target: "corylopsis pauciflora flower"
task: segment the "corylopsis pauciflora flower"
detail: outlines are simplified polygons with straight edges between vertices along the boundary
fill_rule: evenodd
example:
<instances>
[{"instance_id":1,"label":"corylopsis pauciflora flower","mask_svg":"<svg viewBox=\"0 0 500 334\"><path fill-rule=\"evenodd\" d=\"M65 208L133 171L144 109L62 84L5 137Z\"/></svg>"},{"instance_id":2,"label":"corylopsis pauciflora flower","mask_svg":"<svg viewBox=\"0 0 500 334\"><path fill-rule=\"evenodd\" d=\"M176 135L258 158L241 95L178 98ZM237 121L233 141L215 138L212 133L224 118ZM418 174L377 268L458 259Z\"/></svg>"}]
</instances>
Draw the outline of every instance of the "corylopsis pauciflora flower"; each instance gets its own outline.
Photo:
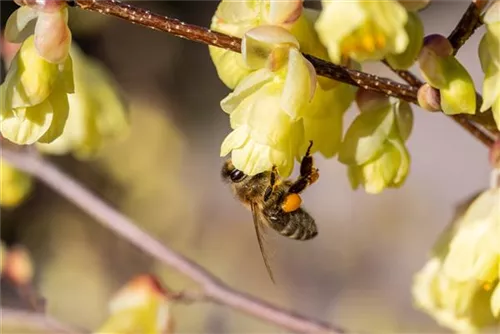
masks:
<instances>
[{"instance_id":1,"label":"corylopsis pauciflora flower","mask_svg":"<svg viewBox=\"0 0 500 334\"><path fill-rule=\"evenodd\" d=\"M10 65L5 81L0 87L1 95L0 108L0 129L3 136L14 143L21 144L32 144L36 142L42 142L49 143L61 135L65 125L69 110L67 94L73 93L72 61L68 54L71 42L71 34L67 25L68 13L65 1L45 1L29 1L11 15L7 23L5 35L8 40L15 42L22 42L22 46ZM29 23L36 19L35 26Z\"/></svg>"},{"instance_id":2,"label":"corylopsis pauciflora flower","mask_svg":"<svg viewBox=\"0 0 500 334\"><path fill-rule=\"evenodd\" d=\"M222 109L230 115L230 121L233 131L226 137L221 147L221 157L232 152L233 165L249 175L254 175L277 166L281 175L288 176L292 171L295 159L299 159L304 154L301 150L305 144L304 128L302 116L314 95L317 83L314 67L300 54L298 41L286 29L276 26L261 26L248 31L244 36L242 42L242 55L246 65L254 71L240 82L233 93L229 94L221 103Z\"/></svg>"}]
</instances>

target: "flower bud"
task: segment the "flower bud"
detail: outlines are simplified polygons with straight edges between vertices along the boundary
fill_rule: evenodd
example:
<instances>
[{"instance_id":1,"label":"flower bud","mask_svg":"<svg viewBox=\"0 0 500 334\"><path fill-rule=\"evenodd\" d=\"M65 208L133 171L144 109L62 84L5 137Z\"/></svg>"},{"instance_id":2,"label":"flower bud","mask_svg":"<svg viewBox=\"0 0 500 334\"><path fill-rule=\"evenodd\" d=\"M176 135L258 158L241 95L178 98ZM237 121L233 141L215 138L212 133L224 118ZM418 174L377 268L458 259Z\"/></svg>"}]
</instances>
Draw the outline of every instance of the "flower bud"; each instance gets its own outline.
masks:
<instances>
[{"instance_id":1,"label":"flower bud","mask_svg":"<svg viewBox=\"0 0 500 334\"><path fill-rule=\"evenodd\" d=\"M476 93L473 81L470 75L467 71L453 55L453 48L447 39L443 36L435 34L425 37L424 44L418 59L420 70L425 79L431 87L439 89L440 93L440 104L444 113L451 115L463 113L470 114L474 114L476 110Z\"/></svg>"},{"instance_id":2,"label":"flower bud","mask_svg":"<svg viewBox=\"0 0 500 334\"><path fill-rule=\"evenodd\" d=\"M291 24L295 22L301 15L303 7L303 0L287 0L285 1L269 1L269 4L264 4L264 6L269 7L264 10L264 16L267 21L271 24L276 25L285 24Z\"/></svg>"},{"instance_id":3,"label":"flower bud","mask_svg":"<svg viewBox=\"0 0 500 334\"><path fill-rule=\"evenodd\" d=\"M428 49L433 51L436 55L440 57L444 57L449 56L453 54L453 47L447 38L439 34L432 34L425 37L423 42L423 46Z\"/></svg>"},{"instance_id":4,"label":"flower bud","mask_svg":"<svg viewBox=\"0 0 500 334\"><path fill-rule=\"evenodd\" d=\"M439 90L432 87L426 83L419 88L417 98L418 96L418 100L419 106L426 110L431 111L441 111L440 100L440 95Z\"/></svg>"},{"instance_id":5,"label":"flower bud","mask_svg":"<svg viewBox=\"0 0 500 334\"><path fill-rule=\"evenodd\" d=\"M20 285L24 285L30 283L33 277L34 271L32 261L30 256L26 248L19 246L11 248L8 252L5 267L5 273L15 284Z\"/></svg>"}]
</instances>

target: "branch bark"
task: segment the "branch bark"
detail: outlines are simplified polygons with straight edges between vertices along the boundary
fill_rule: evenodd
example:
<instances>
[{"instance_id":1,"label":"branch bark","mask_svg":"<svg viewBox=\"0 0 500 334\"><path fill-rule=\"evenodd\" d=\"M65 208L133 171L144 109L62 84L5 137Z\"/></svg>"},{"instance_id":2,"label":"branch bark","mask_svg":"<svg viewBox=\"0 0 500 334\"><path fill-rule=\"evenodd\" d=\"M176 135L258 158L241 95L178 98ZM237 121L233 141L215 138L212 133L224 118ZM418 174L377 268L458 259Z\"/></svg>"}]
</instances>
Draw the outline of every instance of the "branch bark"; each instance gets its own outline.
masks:
<instances>
[{"instance_id":1,"label":"branch bark","mask_svg":"<svg viewBox=\"0 0 500 334\"><path fill-rule=\"evenodd\" d=\"M199 265L162 244L156 239L141 229L130 219L110 206L79 183L61 171L55 166L38 155L8 147L3 144L2 151L2 158L17 168L37 178L81 209L101 224L154 258L178 271L199 284L203 291L197 299L203 299L229 307L294 332L303 333L321 332L337 334L345 332L343 330L327 323L305 317L296 313L284 310L257 298L232 289Z\"/></svg>"},{"instance_id":2,"label":"branch bark","mask_svg":"<svg viewBox=\"0 0 500 334\"><path fill-rule=\"evenodd\" d=\"M179 20L157 14L145 9L122 3L117 0L73 0L74 5L83 9L93 11L120 18L125 20L154 30L166 32L178 37L205 44L230 50L236 52L241 52L241 39L198 26L185 23ZM312 63L319 75L348 84L372 90L410 102L418 105L417 96L418 88L416 84L418 79L405 71L398 73L414 85L405 85L392 80L363 72L354 70L328 62L310 55L304 55ZM471 121L480 124L486 128L491 129L496 126L491 113L482 115L466 115L466 122ZM488 136L483 136L481 140L488 147L492 145ZM468 124L467 130L475 126Z\"/></svg>"},{"instance_id":3,"label":"branch bark","mask_svg":"<svg viewBox=\"0 0 500 334\"><path fill-rule=\"evenodd\" d=\"M476 29L482 25L481 18L481 9L475 1L471 1L467 9L453 31L448 37L448 39L452 45L454 50L454 54L456 54L460 48L470 37L474 33Z\"/></svg>"}]
</instances>

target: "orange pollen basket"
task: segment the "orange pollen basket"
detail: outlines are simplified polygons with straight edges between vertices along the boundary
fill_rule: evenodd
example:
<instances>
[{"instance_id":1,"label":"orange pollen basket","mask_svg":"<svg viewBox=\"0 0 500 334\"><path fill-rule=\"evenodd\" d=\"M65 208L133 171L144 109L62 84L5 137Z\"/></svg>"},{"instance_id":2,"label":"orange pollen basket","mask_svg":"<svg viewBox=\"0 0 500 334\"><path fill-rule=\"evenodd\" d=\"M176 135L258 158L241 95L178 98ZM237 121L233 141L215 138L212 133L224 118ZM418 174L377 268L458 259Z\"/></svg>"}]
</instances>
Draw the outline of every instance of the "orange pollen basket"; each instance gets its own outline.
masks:
<instances>
[{"instance_id":1,"label":"orange pollen basket","mask_svg":"<svg viewBox=\"0 0 500 334\"><path fill-rule=\"evenodd\" d=\"M298 209L301 205L302 201L301 197L297 194L289 194L285 199L282 205L282 207L283 211L288 212L292 212Z\"/></svg>"}]
</instances>

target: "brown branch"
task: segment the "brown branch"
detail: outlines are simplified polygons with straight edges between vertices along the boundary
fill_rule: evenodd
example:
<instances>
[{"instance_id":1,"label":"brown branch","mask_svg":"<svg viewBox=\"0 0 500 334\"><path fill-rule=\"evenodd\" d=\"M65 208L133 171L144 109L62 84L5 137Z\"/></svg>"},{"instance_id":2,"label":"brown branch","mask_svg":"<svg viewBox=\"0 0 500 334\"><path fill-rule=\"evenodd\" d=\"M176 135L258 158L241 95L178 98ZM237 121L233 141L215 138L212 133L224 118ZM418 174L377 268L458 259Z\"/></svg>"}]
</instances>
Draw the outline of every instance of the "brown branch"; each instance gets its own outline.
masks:
<instances>
[{"instance_id":1,"label":"brown branch","mask_svg":"<svg viewBox=\"0 0 500 334\"><path fill-rule=\"evenodd\" d=\"M481 16L481 9L475 1L471 1L467 9L453 31L448 37L448 39L452 45L454 50L454 54L456 54L460 48L467 41L477 28L482 25Z\"/></svg>"},{"instance_id":2,"label":"brown branch","mask_svg":"<svg viewBox=\"0 0 500 334\"><path fill-rule=\"evenodd\" d=\"M336 333L344 333L343 330L326 323L284 310L254 297L232 289L199 265L165 246L141 229L130 219L113 208L76 181L39 156L11 148L3 144L2 151L2 158L17 168L34 176L73 203L104 226L161 262L173 268L200 285L204 292L198 297L217 303L248 314L293 332L304 333L319 332Z\"/></svg>"},{"instance_id":3,"label":"brown branch","mask_svg":"<svg viewBox=\"0 0 500 334\"><path fill-rule=\"evenodd\" d=\"M185 23L179 20L154 13L148 10L122 3L116 0L75 0L74 5L81 8L117 17L148 28L169 33L175 36L193 41L226 49L236 52L241 52L241 39L198 26ZM412 74L406 71L395 71L411 85L405 85L395 81L334 64L309 55L304 56L312 63L319 75L330 78L334 80L380 92L418 105L417 93L420 81ZM467 119L491 129L495 124L492 117L466 115ZM482 136L480 140L488 146L492 145L487 136ZM463 122L458 122L468 130L475 125L464 126ZM479 130L474 134L480 134Z\"/></svg>"},{"instance_id":4,"label":"brown branch","mask_svg":"<svg viewBox=\"0 0 500 334\"><path fill-rule=\"evenodd\" d=\"M23 329L26 333L30 332L35 333L73 334L82 334L87 332L70 327L45 314L7 308L2 307L0 310L2 323L2 332L9 332L9 328L15 327L19 330Z\"/></svg>"}]
</instances>

